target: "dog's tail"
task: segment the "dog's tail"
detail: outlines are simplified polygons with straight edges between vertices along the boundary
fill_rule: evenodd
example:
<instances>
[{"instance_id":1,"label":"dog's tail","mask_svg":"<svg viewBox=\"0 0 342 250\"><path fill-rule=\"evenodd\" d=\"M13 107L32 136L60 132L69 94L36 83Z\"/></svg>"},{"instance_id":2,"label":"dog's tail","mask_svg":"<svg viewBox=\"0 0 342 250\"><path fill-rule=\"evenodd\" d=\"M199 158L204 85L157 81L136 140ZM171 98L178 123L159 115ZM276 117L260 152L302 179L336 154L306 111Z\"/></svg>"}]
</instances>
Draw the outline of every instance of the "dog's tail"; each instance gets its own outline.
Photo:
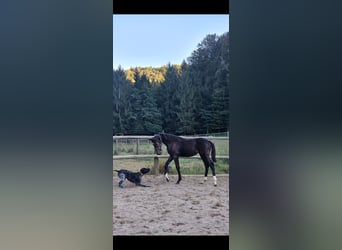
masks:
<instances>
[{"instance_id":1,"label":"dog's tail","mask_svg":"<svg viewBox=\"0 0 342 250\"><path fill-rule=\"evenodd\" d=\"M113 171L119 172L119 170L115 170Z\"/></svg>"},{"instance_id":2,"label":"dog's tail","mask_svg":"<svg viewBox=\"0 0 342 250\"><path fill-rule=\"evenodd\" d=\"M212 147L211 153L211 157L214 162L216 162L216 151L215 146L213 142L209 141Z\"/></svg>"}]
</instances>

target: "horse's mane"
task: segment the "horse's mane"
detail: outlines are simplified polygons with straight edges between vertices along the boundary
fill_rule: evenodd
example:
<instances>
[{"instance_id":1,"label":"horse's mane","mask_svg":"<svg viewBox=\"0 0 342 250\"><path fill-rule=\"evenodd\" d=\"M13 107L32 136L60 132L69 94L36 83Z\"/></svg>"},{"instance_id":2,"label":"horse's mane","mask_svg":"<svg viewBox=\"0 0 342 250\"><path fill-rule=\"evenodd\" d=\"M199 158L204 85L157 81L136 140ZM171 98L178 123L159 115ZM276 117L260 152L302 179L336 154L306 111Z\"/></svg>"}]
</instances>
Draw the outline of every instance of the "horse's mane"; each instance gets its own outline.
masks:
<instances>
[{"instance_id":1,"label":"horse's mane","mask_svg":"<svg viewBox=\"0 0 342 250\"><path fill-rule=\"evenodd\" d=\"M178 141L184 139L180 137L172 134L166 133L159 133L159 135L160 135L162 139L169 140L167 139L176 140Z\"/></svg>"}]
</instances>

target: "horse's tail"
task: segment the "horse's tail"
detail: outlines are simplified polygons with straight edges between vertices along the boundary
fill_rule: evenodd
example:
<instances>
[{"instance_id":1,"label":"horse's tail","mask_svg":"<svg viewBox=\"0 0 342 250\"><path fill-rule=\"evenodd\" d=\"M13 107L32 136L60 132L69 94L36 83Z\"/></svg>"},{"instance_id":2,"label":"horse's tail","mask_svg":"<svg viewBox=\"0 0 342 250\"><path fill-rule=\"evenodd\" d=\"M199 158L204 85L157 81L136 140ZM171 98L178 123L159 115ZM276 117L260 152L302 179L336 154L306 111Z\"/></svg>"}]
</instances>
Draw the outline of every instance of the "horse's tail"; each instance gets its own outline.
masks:
<instances>
[{"instance_id":1,"label":"horse's tail","mask_svg":"<svg viewBox=\"0 0 342 250\"><path fill-rule=\"evenodd\" d=\"M214 162L216 162L216 151L215 146L213 142L209 141L211 145L212 149L211 152L211 157Z\"/></svg>"}]
</instances>

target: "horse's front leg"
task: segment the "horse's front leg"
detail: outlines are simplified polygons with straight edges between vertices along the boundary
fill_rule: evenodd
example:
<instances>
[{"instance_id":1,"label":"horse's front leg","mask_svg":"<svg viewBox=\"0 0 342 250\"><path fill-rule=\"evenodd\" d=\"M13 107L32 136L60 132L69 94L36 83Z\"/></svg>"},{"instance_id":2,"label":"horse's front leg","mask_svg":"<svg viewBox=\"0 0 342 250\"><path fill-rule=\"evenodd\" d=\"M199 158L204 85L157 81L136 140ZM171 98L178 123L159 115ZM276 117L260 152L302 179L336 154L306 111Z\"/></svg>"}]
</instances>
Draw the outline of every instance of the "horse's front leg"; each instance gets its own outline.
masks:
<instances>
[{"instance_id":1,"label":"horse's front leg","mask_svg":"<svg viewBox=\"0 0 342 250\"><path fill-rule=\"evenodd\" d=\"M165 163L164 168L164 175L166 179L167 182L169 182L168 171L169 173L169 164L173 159L172 155L171 157L170 155L168 159Z\"/></svg>"},{"instance_id":2,"label":"horse's front leg","mask_svg":"<svg viewBox=\"0 0 342 250\"><path fill-rule=\"evenodd\" d=\"M182 179L181 175L180 170L179 160L178 157L174 159L176 167L176 168L178 175L178 182L177 180L176 184L179 184Z\"/></svg>"}]
</instances>

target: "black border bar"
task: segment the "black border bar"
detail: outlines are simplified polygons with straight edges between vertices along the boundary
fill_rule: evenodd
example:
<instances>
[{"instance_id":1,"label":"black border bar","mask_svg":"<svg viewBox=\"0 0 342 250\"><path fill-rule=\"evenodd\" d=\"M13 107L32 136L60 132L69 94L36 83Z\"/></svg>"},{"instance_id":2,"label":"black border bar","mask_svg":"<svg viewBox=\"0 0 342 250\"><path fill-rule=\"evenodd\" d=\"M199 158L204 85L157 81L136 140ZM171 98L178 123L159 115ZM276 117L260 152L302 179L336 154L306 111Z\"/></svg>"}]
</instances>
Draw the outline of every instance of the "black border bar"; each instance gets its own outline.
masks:
<instances>
[{"instance_id":1,"label":"black border bar","mask_svg":"<svg viewBox=\"0 0 342 250\"><path fill-rule=\"evenodd\" d=\"M222 0L200 1L181 0L165 1L146 0L142 1L136 0L132 1L122 0L113 0L113 14L229 14L229 0Z\"/></svg>"}]
</instances>

